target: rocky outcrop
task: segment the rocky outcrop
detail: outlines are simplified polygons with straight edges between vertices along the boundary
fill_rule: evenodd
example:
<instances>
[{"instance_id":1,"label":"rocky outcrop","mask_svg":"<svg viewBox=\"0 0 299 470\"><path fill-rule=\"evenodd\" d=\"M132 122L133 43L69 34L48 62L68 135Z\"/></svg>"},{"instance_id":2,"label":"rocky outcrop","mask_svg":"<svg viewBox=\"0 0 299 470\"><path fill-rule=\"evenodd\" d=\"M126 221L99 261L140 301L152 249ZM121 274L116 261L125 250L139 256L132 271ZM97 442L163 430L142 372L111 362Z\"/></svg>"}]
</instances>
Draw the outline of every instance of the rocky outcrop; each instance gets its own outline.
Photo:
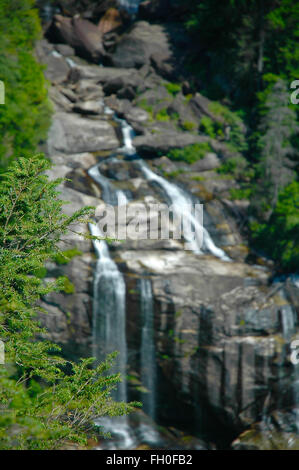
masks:
<instances>
[{"instance_id":1,"label":"rocky outcrop","mask_svg":"<svg viewBox=\"0 0 299 470\"><path fill-rule=\"evenodd\" d=\"M224 178L215 171L227 154L225 143L195 132L176 128L192 118L198 127L202 115L209 116L209 103L199 95L188 102L182 92L170 93L151 64L156 52L156 43L152 40L152 50L146 44L152 31L162 30L145 27L144 36L140 35L141 60L131 48L139 34L139 22L119 42L115 56L123 68L80 65L73 67L60 79L51 78L55 84L50 93L56 109L48 141L48 154L55 165L50 176L72 179L60 185L61 198L72 202L64 207L67 213L86 205L96 206L102 202L105 188L93 181L86 171L97 163L109 187L126 192L130 208L148 208L152 202L167 202L165 194L156 182L146 180L137 161L126 159L119 149L124 143L111 114L105 114L104 103L117 111L118 115L127 119L140 134L133 141L140 155L150 156L149 166L157 174L185 189L194 200L204 202L204 225L217 245L229 255L231 262L222 261L210 255L198 255L185 250L180 240L127 240L110 244L110 254L125 277L127 296L127 337L129 353L128 373L140 386L140 349L142 329L139 282L143 278L150 280L153 292L156 359L158 367L158 420L170 420L199 433L198 423L221 445L227 445L247 428L258 429L265 416L271 416L277 432L294 434L294 415L288 428L281 416L281 410L293 412L295 371L289 359L290 343L298 330L298 286L292 279L271 284L271 272L267 266L247 264L248 247L239 230L246 212L246 201L229 201L230 189L238 186L234 180ZM77 247L82 252L65 265L52 262L47 265L49 279L62 274L67 275L72 285L72 295L65 293L50 294L43 299L43 305L49 313L44 319L53 339L62 345L67 355L90 355L92 318L94 253L90 242L72 234L63 240L61 250ZM162 155L173 148L182 148L191 144L209 142L213 149L192 165L174 161ZM41 54L50 68L54 49L61 54L60 63L67 64L73 49L59 49L44 42ZM242 434L232 448L251 446L255 436ZM181 120L159 120L156 115L166 108L170 113L178 113ZM140 387L130 383L130 397L140 399ZM255 444L257 448L265 446L264 442ZM143 221L144 227L150 222L147 218ZM146 99L146 105L142 109L142 99ZM88 231L86 226L77 229ZM157 95L163 102L157 103Z\"/></svg>"},{"instance_id":2,"label":"rocky outcrop","mask_svg":"<svg viewBox=\"0 0 299 470\"><path fill-rule=\"evenodd\" d=\"M125 33L120 39L116 47L116 49L112 57L112 63L115 67L134 68L138 69L147 64L155 63L158 70L172 72L172 64L174 60L168 39L167 34L162 26L158 25L152 25L143 21L135 23L129 32Z\"/></svg>"},{"instance_id":3,"label":"rocky outcrop","mask_svg":"<svg viewBox=\"0 0 299 470\"><path fill-rule=\"evenodd\" d=\"M90 152L102 150L116 149L119 145L114 129L106 120L95 120L79 117L76 115L64 113L57 113L57 114L53 121L49 135L50 142L49 147L49 152L54 153L60 152L71 153Z\"/></svg>"},{"instance_id":4,"label":"rocky outcrop","mask_svg":"<svg viewBox=\"0 0 299 470\"><path fill-rule=\"evenodd\" d=\"M192 134L180 132L176 132L163 129L163 125L160 125L160 132L158 129L155 133L142 136L137 136L134 140L134 145L140 155L147 157L156 157L157 155L166 154L172 149L181 148L198 143L204 143L209 142L209 138L205 136L192 135Z\"/></svg>"},{"instance_id":5,"label":"rocky outcrop","mask_svg":"<svg viewBox=\"0 0 299 470\"><path fill-rule=\"evenodd\" d=\"M47 30L47 35L52 41L59 42L65 42L73 48L79 56L98 63L102 60L105 55L105 52L102 43L102 31L89 21L76 16L72 18L61 16L63 15L55 15L51 27Z\"/></svg>"}]
</instances>

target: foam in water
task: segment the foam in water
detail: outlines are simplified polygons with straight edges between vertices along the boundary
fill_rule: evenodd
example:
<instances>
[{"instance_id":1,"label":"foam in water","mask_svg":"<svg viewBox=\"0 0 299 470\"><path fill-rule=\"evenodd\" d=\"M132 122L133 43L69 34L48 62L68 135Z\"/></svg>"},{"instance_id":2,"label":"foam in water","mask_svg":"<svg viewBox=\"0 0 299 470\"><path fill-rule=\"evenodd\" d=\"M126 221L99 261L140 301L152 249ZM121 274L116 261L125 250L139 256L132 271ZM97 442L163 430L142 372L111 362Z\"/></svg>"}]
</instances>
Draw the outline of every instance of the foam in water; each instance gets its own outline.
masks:
<instances>
[{"instance_id":1,"label":"foam in water","mask_svg":"<svg viewBox=\"0 0 299 470\"><path fill-rule=\"evenodd\" d=\"M117 190L112 186L109 180L105 176L101 174L101 173L97 164L88 170L88 173L91 178L101 186L102 190L102 198L106 204L112 205L114 206L118 204L118 196L122 194L122 200L127 201L127 197L123 191Z\"/></svg>"}]
</instances>

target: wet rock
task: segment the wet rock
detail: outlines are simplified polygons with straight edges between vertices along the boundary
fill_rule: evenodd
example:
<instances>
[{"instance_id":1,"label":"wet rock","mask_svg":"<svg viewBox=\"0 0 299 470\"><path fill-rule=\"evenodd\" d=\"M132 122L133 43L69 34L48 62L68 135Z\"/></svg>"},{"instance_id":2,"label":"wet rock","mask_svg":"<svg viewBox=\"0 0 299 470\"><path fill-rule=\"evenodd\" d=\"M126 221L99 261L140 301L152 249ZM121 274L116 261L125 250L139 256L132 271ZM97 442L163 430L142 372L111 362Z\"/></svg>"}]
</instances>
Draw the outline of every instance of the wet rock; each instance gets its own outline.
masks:
<instances>
[{"instance_id":1,"label":"wet rock","mask_svg":"<svg viewBox=\"0 0 299 470\"><path fill-rule=\"evenodd\" d=\"M54 119L49 133L48 144L48 152L51 154L60 152L69 153L90 152L102 150L115 149L119 146L119 142L117 138L113 127L105 120L93 120L79 117L74 114L57 113Z\"/></svg>"}]
</instances>

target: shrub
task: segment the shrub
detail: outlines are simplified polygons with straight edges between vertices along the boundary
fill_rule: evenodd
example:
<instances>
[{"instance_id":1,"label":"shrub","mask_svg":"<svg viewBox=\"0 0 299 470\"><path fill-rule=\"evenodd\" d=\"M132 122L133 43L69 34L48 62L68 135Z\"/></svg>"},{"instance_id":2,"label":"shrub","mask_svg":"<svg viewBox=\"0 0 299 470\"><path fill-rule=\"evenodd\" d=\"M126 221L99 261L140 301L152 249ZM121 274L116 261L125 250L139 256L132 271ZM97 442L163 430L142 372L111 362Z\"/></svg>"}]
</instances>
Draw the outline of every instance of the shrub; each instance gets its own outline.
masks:
<instances>
[{"instance_id":1,"label":"shrub","mask_svg":"<svg viewBox=\"0 0 299 470\"><path fill-rule=\"evenodd\" d=\"M55 255L54 260L57 264L62 265L67 264L70 260L76 256L78 256L82 255L82 251L78 250L76 247L74 248L60 252Z\"/></svg>"},{"instance_id":2,"label":"shrub","mask_svg":"<svg viewBox=\"0 0 299 470\"><path fill-rule=\"evenodd\" d=\"M33 48L35 41L39 38L41 30L37 11L33 7L35 3L33 0L0 0L0 29L2 53L0 60L0 77L5 83L5 105L0 106L0 166L5 167L15 155L27 155L36 149L39 143L45 139L50 122L51 108L47 98L47 90L43 73L43 67L35 61Z\"/></svg>"},{"instance_id":3,"label":"shrub","mask_svg":"<svg viewBox=\"0 0 299 470\"><path fill-rule=\"evenodd\" d=\"M250 199L250 197L252 193L252 189L250 188L242 188L236 189L238 188L234 188L230 189L230 198L233 200Z\"/></svg>"},{"instance_id":4,"label":"shrub","mask_svg":"<svg viewBox=\"0 0 299 470\"><path fill-rule=\"evenodd\" d=\"M205 143L198 143L191 145L187 146L182 149L173 149L168 153L168 157L173 160L177 160L186 162L191 164L203 158L207 153L211 151L211 147L209 143L203 142Z\"/></svg>"},{"instance_id":5,"label":"shrub","mask_svg":"<svg viewBox=\"0 0 299 470\"><path fill-rule=\"evenodd\" d=\"M210 102L209 109L214 115L221 117L230 128L228 140L230 144L231 148L239 152L243 152L247 150L247 144L245 136L245 127L242 119L237 112L233 112L218 102ZM217 125L221 128L221 124Z\"/></svg>"},{"instance_id":6,"label":"shrub","mask_svg":"<svg viewBox=\"0 0 299 470\"><path fill-rule=\"evenodd\" d=\"M181 85L179 84L168 82L170 83L165 83L164 85L167 90L169 94L175 97L181 90Z\"/></svg>"},{"instance_id":7,"label":"shrub","mask_svg":"<svg viewBox=\"0 0 299 470\"><path fill-rule=\"evenodd\" d=\"M278 201L268 223L260 224L257 222L251 223L251 233L253 245L257 248L261 250L275 261L278 269L291 272L298 270L299 262L299 183L295 181L290 184L279 194Z\"/></svg>"},{"instance_id":8,"label":"shrub","mask_svg":"<svg viewBox=\"0 0 299 470\"><path fill-rule=\"evenodd\" d=\"M162 121L166 122L170 120L170 116L169 116L166 108L163 108L157 113L155 117L157 121Z\"/></svg>"},{"instance_id":9,"label":"shrub","mask_svg":"<svg viewBox=\"0 0 299 470\"><path fill-rule=\"evenodd\" d=\"M50 167L50 162L39 156L32 158L18 158L1 177L0 184L0 263L1 279L0 302L0 336L5 345L6 367L0 367L0 449L24 450L29 449L50 449L61 448L67 440L87 444L87 437L95 434L95 418L104 415L115 416L129 413L136 404L117 403L112 400L111 394L120 380L119 374L107 376L107 372L114 361L116 353L109 355L104 362L96 366L92 358L81 360L77 363L69 361L59 355L60 347L42 338L46 332L35 318L45 311L39 305L40 298L53 291L63 290L70 294L74 291L74 286L64 277L52 282L46 282L38 275L46 261L57 254L60 239L74 224L87 222L93 208L84 208L67 217L60 211L65 202L60 199L56 189L63 179L49 182L45 173ZM85 235L89 239L93 237Z\"/></svg>"},{"instance_id":10,"label":"shrub","mask_svg":"<svg viewBox=\"0 0 299 470\"><path fill-rule=\"evenodd\" d=\"M190 131L190 132L195 130L197 126L196 123L195 123L191 121L184 121L182 124L182 128L186 131Z\"/></svg>"},{"instance_id":11,"label":"shrub","mask_svg":"<svg viewBox=\"0 0 299 470\"><path fill-rule=\"evenodd\" d=\"M220 174L226 175L225 174L231 175L237 178L241 178L244 173L247 166L247 162L245 158L241 156L238 156L227 159L220 167L218 167L216 171Z\"/></svg>"}]
</instances>

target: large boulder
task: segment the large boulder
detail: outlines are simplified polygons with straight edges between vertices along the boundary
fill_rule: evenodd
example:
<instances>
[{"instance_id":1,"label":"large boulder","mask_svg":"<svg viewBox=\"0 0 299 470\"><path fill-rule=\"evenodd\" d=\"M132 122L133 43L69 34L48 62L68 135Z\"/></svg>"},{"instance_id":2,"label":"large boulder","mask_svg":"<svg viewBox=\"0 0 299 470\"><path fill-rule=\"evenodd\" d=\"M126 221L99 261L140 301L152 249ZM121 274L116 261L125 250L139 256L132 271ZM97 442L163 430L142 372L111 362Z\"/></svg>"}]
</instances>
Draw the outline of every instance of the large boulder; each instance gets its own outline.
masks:
<instances>
[{"instance_id":1,"label":"large boulder","mask_svg":"<svg viewBox=\"0 0 299 470\"><path fill-rule=\"evenodd\" d=\"M54 119L49 133L48 142L48 153L52 154L60 152L69 153L92 152L103 150L111 150L115 149L120 145L113 127L105 120L94 120L80 117L73 114L57 113Z\"/></svg>"},{"instance_id":2,"label":"large boulder","mask_svg":"<svg viewBox=\"0 0 299 470\"><path fill-rule=\"evenodd\" d=\"M130 31L123 35L120 39L116 47L116 49L111 59L114 66L128 68L140 68L144 65L154 62L166 70L168 66L171 73L174 60L166 31L162 25L152 25L144 21L139 21L134 24Z\"/></svg>"},{"instance_id":3,"label":"large boulder","mask_svg":"<svg viewBox=\"0 0 299 470\"><path fill-rule=\"evenodd\" d=\"M158 362L162 372L160 379L162 392L162 383L168 383L168 393L172 390L182 407L190 407L188 416L194 416L194 426L199 415L203 426L214 427L214 434L218 426L229 432L222 439L222 443L227 442L243 430L257 421L269 406L273 408L290 409L294 404L295 369L290 363L289 356L291 335L287 337L286 324L297 324L297 316L293 305L289 302L288 286L283 283L269 287L267 270L240 263L231 263L220 261L209 256L201 257L182 251L136 250L120 251L120 265L123 271L142 276L151 276L155 308L155 337ZM130 341L138 343L137 331ZM134 309L129 300L128 311L133 313ZM130 288L135 288L131 281ZM294 416L292 420L294 432Z\"/></svg>"},{"instance_id":4,"label":"large boulder","mask_svg":"<svg viewBox=\"0 0 299 470\"><path fill-rule=\"evenodd\" d=\"M47 33L48 37L56 42L64 42L74 48L77 54L89 60L99 63L105 55L105 53L102 42L102 34L99 28L89 21L76 16L72 18L61 16L63 15L55 15L52 24Z\"/></svg>"},{"instance_id":5,"label":"large boulder","mask_svg":"<svg viewBox=\"0 0 299 470\"><path fill-rule=\"evenodd\" d=\"M61 54L54 50L54 48L47 40L43 39L37 43L35 51L38 59L42 64L46 65L45 74L46 78L54 84L59 84L67 80L70 69L70 67L65 59Z\"/></svg>"},{"instance_id":6,"label":"large boulder","mask_svg":"<svg viewBox=\"0 0 299 470\"><path fill-rule=\"evenodd\" d=\"M153 158L162 154L167 154L171 149L180 148L180 149L192 144L209 142L210 140L208 137L190 134L189 133L170 131L165 131L162 133L147 134L143 136L139 136L135 137L133 143L136 148L137 152L143 156L149 158Z\"/></svg>"}]
</instances>

